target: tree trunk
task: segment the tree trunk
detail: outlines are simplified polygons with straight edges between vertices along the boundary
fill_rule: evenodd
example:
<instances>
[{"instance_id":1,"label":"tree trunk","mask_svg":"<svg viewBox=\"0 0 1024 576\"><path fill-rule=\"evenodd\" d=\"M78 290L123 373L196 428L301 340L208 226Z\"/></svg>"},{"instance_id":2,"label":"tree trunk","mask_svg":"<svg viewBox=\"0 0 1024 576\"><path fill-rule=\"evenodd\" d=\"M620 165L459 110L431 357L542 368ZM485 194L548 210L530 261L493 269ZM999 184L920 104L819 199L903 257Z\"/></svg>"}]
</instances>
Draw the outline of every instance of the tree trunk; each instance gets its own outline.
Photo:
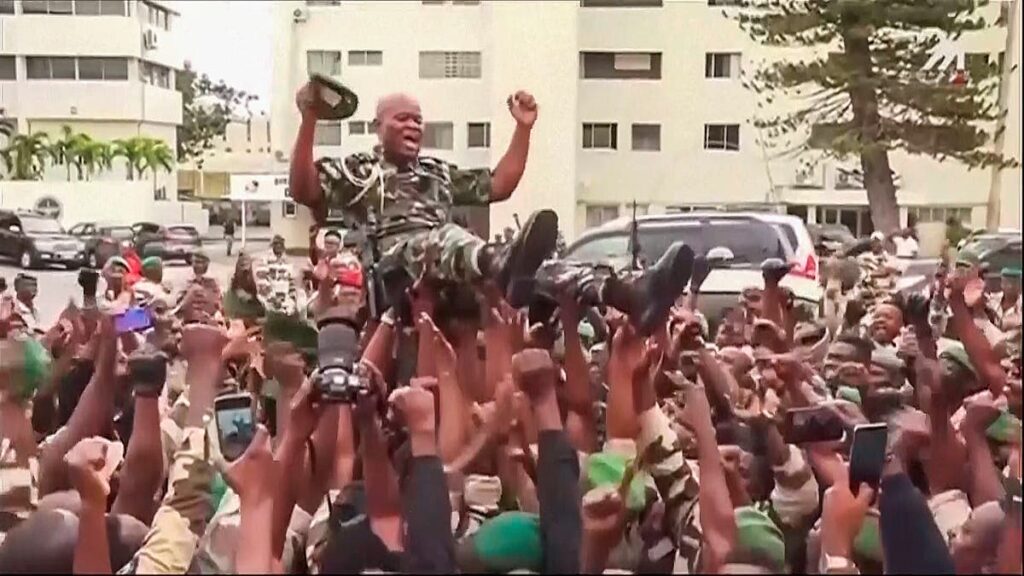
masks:
<instances>
[{"instance_id":1,"label":"tree trunk","mask_svg":"<svg viewBox=\"0 0 1024 576\"><path fill-rule=\"evenodd\" d=\"M872 221L874 229L889 234L899 229L899 208L887 149L883 139L877 92L865 81L873 76L870 45L864 29L856 24L847 24L843 31L845 55L855 75L865 79L861 81L851 80L849 92L854 120L859 132L860 158Z\"/></svg>"}]
</instances>

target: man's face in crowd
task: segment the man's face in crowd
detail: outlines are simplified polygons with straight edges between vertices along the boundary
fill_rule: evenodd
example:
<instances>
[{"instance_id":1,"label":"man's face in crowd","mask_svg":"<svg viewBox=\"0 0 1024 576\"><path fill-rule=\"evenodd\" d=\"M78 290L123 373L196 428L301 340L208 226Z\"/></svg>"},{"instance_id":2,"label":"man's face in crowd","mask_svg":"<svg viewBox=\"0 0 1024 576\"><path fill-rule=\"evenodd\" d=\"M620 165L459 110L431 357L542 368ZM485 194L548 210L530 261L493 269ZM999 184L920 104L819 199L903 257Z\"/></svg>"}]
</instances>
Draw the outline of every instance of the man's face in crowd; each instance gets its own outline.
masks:
<instances>
[{"instance_id":1,"label":"man's face in crowd","mask_svg":"<svg viewBox=\"0 0 1024 576\"><path fill-rule=\"evenodd\" d=\"M274 241L271 246L272 252L276 257L280 257L284 254L285 250L284 241Z\"/></svg>"},{"instance_id":2,"label":"man's face in crowd","mask_svg":"<svg viewBox=\"0 0 1024 576\"><path fill-rule=\"evenodd\" d=\"M38 286L36 282L32 281L24 281L19 283L16 289L16 295L19 300L23 302L32 302L38 293Z\"/></svg>"},{"instance_id":3,"label":"man's face in crowd","mask_svg":"<svg viewBox=\"0 0 1024 576\"><path fill-rule=\"evenodd\" d=\"M196 276L202 276L206 274L208 270L209 266L209 261L204 258L194 258L192 263L192 267L193 271Z\"/></svg>"},{"instance_id":4,"label":"man's face in crowd","mask_svg":"<svg viewBox=\"0 0 1024 576\"><path fill-rule=\"evenodd\" d=\"M148 267L143 268L143 275L149 280L153 282L158 283L162 282L163 276L163 270L162 263L158 265L152 265Z\"/></svg>"},{"instance_id":5,"label":"man's face in crowd","mask_svg":"<svg viewBox=\"0 0 1024 576\"><path fill-rule=\"evenodd\" d=\"M872 239L870 246L872 253L877 255L881 255L884 251L884 245L882 241L877 239Z\"/></svg>"},{"instance_id":6,"label":"man's face in crowd","mask_svg":"<svg viewBox=\"0 0 1024 576\"><path fill-rule=\"evenodd\" d=\"M974 509L965 523L952 537L949 544L951 554L958 573L978 573L991 564L998 545L999 533L1005 516L998 502L989 502Z\"/></svg>"},{"instance_id":7,"label":"man's face in crowd","mask_svg":"<svg viewBox=\"0 0 1024 576\"><path fill-rule=\"evenodd\" d=\"M898 337L903 325L902 313L898 307L888 304L882 304L877 307L872 317L871 330L872 339L876 342L882 344L890 344Z\"/></svg>"},{"instance_id":8,"label":"man's face in crowd","mask_svg":"<svg viewBox=\"0 0 1024 576\"><path fill-rule=\"evenodd\" d=\"M379 102L377 111L378 131L378 137L386 156L391 160L398 163L407 163L415 160L419 154L423 131L423 119L419 103L414 99L408 96L399 94L386 97Z\"/></svg>"},{"instance_id":9,"label":"man's face in crowd","mask_svg":"<svg viewBox=\"0 0 1024 576\"><path fill-rule=\"evenodd\" d=\"M329 259L331 259L339 253L341 243L339 237L332 235L324 236L324 248L325 256Z\"/></svg>"},{"instance_id":10,"label":"man's face in crowd","mask_svg":"<svg viewBox=\"0 0 1024 576\"><path fill-rule=\"evenodd\" d=\"M859 363L856 347L846 342L836 342L830 345L825 357L822 374L825 380L830 380L837 377L839 368L845 363Z\"/></svg>"}]
</instances>

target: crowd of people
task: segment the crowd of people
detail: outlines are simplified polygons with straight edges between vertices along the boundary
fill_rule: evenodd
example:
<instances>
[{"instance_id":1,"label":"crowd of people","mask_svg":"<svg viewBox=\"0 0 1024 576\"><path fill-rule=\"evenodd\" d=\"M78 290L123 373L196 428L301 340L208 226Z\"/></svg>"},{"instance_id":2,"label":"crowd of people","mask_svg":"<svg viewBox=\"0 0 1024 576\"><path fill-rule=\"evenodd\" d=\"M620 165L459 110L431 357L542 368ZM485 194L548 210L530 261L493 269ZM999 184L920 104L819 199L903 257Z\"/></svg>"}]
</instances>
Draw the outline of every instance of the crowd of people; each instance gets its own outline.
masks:
<instances>
[{"instance_id":1,"label":"crowd of people","mask_svg":"<svg viewBox=\"0 0 1024 576\"><path fill-rule=\"evenodd\" d=\"M326 231L313 250L308 275L294 270L278 237L267 256L240 255L229 285L222 291L200 253L182 291L165 283L159 258L146 258L129 282L130 263L114 257L100 274L81 275L81 304L69 305L52 326L41 325L35 309L36 279L19 275L0 307L0 573L596 573L1021 573L1021 269L1002 269L1000 290L986 290L982 265L953 258L922 291L897 292L883 237L849 264L833 258L822 265L823 302L818 310L800 310L784 285L788 267L774 260L763 265L763 285L749 287L719 318L701 314L701 286L714 269L707 259L678 244L644 270L611 272L558 261L550 217L540 211L502 242L484 243L464 230L433 226L432 204L426 201L383 225L420 223L416 241L385 242L384 253L416 271L403 293L387 290L389 307L374 315L363 261L338 232ZM395 175L429 185L434 203L458 195L501 200L516 187L537 106L521 92L508 101L519 132L492 178L468 175L442 163L399 166ZM390 157L361 156L353 162L323 162L292 178L295 196L316 208L300 181L354 209L349 192L385 205ZM318 331L337 322L358 332L358 355L347 380L357 392L351 402L329 402L318 367ZM888 430L882 475L865 483L851 482L850 442L862 425L884 423ZM239 455L226 449L215 410L219 398L251 397L255 432ZM377 112L385 154L402 145L419 154L403 123L421 124L417 105L403 97L382 100ZM793 414L810 412L842 426L839 437L794 437ZM141 331L119 329L118 318L141 306L153 321ZM305 122L319 104L300 93L300 108ZM234 412L234 443L245 419Z\"/></svg>"}]
</instances>

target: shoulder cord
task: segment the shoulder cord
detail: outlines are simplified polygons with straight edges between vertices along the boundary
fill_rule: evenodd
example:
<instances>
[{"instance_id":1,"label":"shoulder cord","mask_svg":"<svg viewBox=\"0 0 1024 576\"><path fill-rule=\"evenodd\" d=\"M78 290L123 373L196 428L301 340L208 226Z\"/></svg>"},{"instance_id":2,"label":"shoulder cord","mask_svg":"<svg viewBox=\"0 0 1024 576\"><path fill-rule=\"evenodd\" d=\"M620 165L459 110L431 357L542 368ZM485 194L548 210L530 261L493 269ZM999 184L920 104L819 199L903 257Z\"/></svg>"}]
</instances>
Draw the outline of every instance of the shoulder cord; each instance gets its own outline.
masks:
<instances>
[{"instance_id":1,"label":"shoulder cord","mask_svg":"<svg viewBox=\"0 0 1024 576\"><path fill-rule=\"evenodd\" d=\"M360 178L351 172L346 162L342 159L341 163L342 171L346 178L355 185L362 188L358 194L348 203L349 207L353 206L360 202L376 181L379 185L380 193L380 209L383 213L384 205L384 172L379 161L375 161L372 166L370 173L366 178Z\"/></svg>"}]
</instances>

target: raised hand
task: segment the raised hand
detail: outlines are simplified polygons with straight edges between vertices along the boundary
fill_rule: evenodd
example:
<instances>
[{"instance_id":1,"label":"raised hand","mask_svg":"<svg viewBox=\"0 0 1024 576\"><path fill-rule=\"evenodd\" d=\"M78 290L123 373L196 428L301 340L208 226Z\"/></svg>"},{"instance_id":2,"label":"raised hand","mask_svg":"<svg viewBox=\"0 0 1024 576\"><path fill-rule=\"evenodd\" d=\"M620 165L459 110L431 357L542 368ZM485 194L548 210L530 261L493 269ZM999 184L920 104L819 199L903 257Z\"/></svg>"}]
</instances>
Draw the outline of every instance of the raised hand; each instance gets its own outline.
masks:
<instances>
[{"instance_id":1,"label":"raised hand","mask_svg":"<svg viewBox=\"0 0 1024 576\"><path fill-rule=\"evenodd\" d=\"M626 505L614 485L596 487L585 494L582 501L582 519L584 532L603 548L610 549L614 547L622 537L626 518Z\"/></svg>"},{"instance_id":2,"label":"raised hand","mask_svg":"<svg viewBox=\"0 0 1024 576\"><path fill-rule=\"evenodd\" d=\"M227 483L238 495L241 500L256 503L272 500L281 480L282 472L271 451L269 434L264 426L258 425L254 438L242 456L228 466L224 476Z\"/></svg>"},{"instance_id":3,"label":"raised hand","mask_svg":"<svg viewBox=\"0 0 1024 576\"><path fill-rule=\"evenodd\" d=\"M103 438L94 437L82 440L71 449L64 457L72 484L79 493L83 505L99 507L105 509L110 490L109 481L113 470L123 457L124 449L122 444L118 450L115 444Z\"/></svg>"},{"instance_id":4,"label":"raised hand","mask_svg":"<svg viewBox=\"0 0 1024 576\"><path fill-rule=\"evenodd\" d=\"M764 261L761 266L762 272L766 285L776 285L791 271L791 265L777 258L771 258Z\"/></svg>"},{"instance_id":5,"label":"raised hand","mask_svg":"<svg viewBox=\"0 0 1024 576\"><path fill-rule=\"evenodd\" d=\"M507 98L507 104L512 115L518 125L528 128L532 128L538 116L538 106L532 94L523 90L520 90Z\"/></svg>"},{"instance_id":6,"label":"raised hand","mask_svg":"<svg viewBox=\"0 0 1024 576\"><path fill-rule=\"evenodd\" d=\"M304 116L312 116L315 120L326 116L328 106L320 96L320 87L317 82L309 81L299 89L296 95L296 105L300 112Z\"/></svg>"},{"instance_id":7,"label":"raised hand","mask_svg":"<svg viewBox=\"0 0 1024 576\"><path fill-rule=\"evenodd\" d=\"M396 414L400 415L411 436L420 435L433 436L436 426L434 395L423 385L412 385L407 387L396 389L389 398L389 402Z\"/></svg>"},{"instance_id":8,"label":"raised hand","mask_svg":"<svg viewBox=\"0 0 1024 576\"><path fill-rule=\"evenodd\" d=\"M555 393L555 366L548 352L538 349L528 349L518 353L513 357L512 364L513 379L519 389L523 391L532 402L536 403Z\"/></svg>"},{"instance_id":9,"label":"raised hand","mask_svg":"<svg viewBox=\"0 0 1024 576\"><path fill-rule=\"evenodd\" d=\"M287 433L294 433L296 438L305 440L311 437L319 423L325 408L323 404L317 402L317 397L311 380L306 379L302 383L291 400Z\"/></svg>"},{"instance_id":10,"label":"raised hand","mask_svg":"<svg viewBox=\"0 0 1024 576\"><path fill-rule=\"evenodd\" d=\"M862 523L874 497L874 490L862 483L855 497L849 487L848 470L847 465L841 465L836 468L836 480L825 493L822 512L822 553L849 558L852 551L854 540L861 528Z\"/></svg>"},{"instance_id":11,"label":"raised hand","mask_svg":"<svg viewBox=\"0 0 1024 576\"><path fill-rule=\"evenodd\" d=\"M965 399L963 404L965 409L965 413L964 425L972 431L982 432L999 417L1001 410L997 403L996 399L990 391L984 391L973 395Z\"/></svg>"}]
</instances>

